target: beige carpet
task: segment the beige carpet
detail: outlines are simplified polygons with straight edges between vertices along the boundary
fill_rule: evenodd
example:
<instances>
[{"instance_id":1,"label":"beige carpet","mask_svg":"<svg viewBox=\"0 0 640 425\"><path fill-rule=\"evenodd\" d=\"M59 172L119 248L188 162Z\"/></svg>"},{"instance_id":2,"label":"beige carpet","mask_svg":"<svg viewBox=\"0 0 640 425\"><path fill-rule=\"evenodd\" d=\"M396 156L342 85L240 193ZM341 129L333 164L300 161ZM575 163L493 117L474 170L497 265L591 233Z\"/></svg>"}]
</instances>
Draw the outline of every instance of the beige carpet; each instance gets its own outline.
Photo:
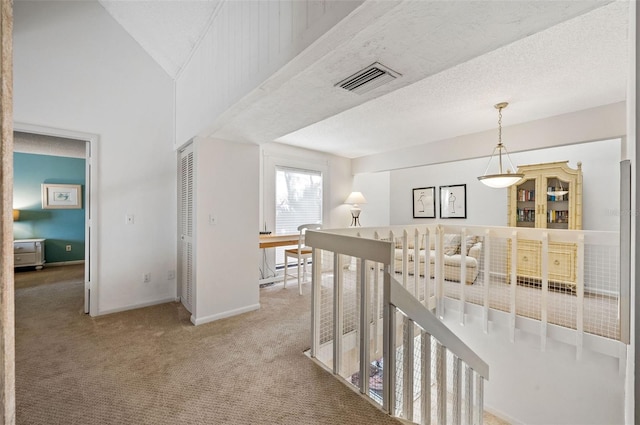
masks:
<instances>
[{"instance_id":1,"label":"beige carpet","mask_svg":"<svg viewBox=\"0 0 640 425\"><path fill-rule=\"evenodd\" d=\"M16 273L16 374L17 420L19 425L34 424L390 424L399 423L364 400L309 359L303 353L309 346L309 289L307 284L304 297L299 296L295 285L285 290L279 285L261 290L261 310L197 327L189 323L189 315L179 303L172 303L95 318L83 314L82 266Z\"/></svg>"}]
</instances>

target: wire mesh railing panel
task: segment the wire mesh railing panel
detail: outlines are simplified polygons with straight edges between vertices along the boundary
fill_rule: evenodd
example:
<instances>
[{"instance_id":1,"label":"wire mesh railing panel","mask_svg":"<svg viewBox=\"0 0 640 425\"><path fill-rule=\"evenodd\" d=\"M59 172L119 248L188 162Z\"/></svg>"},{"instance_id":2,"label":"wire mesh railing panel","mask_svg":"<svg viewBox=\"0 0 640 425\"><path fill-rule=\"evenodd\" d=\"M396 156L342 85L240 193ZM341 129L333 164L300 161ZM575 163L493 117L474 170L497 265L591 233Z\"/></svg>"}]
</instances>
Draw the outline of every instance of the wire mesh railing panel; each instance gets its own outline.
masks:
<instances>
[{"instance_id":1,"label":"wire mesh railing panel","mask_svg":"<svg viewBox=\"0 0 640 425\"><path fill-rule=\"evenodd\" d=\"M321 264L320 267L320 279L319 298L316 303L316 308L319 308L319 323L318 327L319 335L317 335L319 347L316 358L328 367L333 367L333 329L334 317L333 310L334 288L334 268L333 270L334 257L333 253L325 250L321 250L320 257ZM318 281L313 283L317 285Z\"/></svg>"},{"instance_id":2,"label":"wire mesh railing panel","mask_svg":"<svg viewBox=\"0 0 640 425\"><path fill-rule=\"evenodd\" d=\"M585 284L584 307L584 331L590 333L614 339L620 340L620 318L619 314L620 292L619 282L620 276L619 271L620 251L618 246L592 245L585 245L584 254L584 280Z\"/></svg>"},{"instance_id":3,"label":"wire mesh railing panel","mask_svg":"<svg viewBox=\"0 0 640 425\"><path fill-rule=\"evenodd\" d=\"M489 288L489 307L501 311L510 312L512 308L512 287L510 281L510 252L511 244L509 239L502 237L492 236L487 238L490 245L490 257L488 261L489 273L489 280L488 284Z\"/></svg>"},{"instance_id":4,"label":"wire mesh railing panel","mask_svg":"<svg viewBox=\"0 0 640 425\"><path fill-rule=\"evenodd\" d=\"M341 304L342 316L341 355L339 373L345 379L350 380L354 373L358 372L360 368L360 297L361 293L360 280L360 261L350 256L340 255L338 269L341 275L340 284L342 291L342 300Z\"/></svg>"}]
</instances>

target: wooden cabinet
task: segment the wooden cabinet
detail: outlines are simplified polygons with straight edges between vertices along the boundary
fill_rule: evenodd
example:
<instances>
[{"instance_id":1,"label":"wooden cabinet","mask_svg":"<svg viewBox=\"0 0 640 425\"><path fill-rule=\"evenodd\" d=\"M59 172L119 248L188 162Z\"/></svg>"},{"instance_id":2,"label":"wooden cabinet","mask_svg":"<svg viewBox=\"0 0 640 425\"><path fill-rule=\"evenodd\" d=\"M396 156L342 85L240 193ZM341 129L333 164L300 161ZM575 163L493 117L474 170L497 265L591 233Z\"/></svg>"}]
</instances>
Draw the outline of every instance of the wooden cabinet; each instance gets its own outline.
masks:
<instances>
[{"instance_id":1,"label":"wooden cabinet","mask_svg":"<svg viewBox=\"0 0 640 425\"><path fill-rule=\"evenodd\" d=\"M42 269L45 262L45 258L44 254L45 250L45 239L21 239L17 240L14 240L14 267L19 267L34 266L38 270Z\"/></svg>"},{"instance_id":2,"label":"wooden cabinet","mask_svg":"<svg viewBox=\"0 0 640 425\"><path fill-rule=\"evenodd\" d=\"M569 168L568 161L519 166L518 173L525 174L522 180L508 189L508 225L514 227L561 229L582 229L582 176L581 163L577 163L577 169ZM548 256L548 276L550 282L572 285L576 283L576 262L577 248L575 244L550 242ZM539 281L541 276L542 247L540 241L518 240L517 275L519 280ZM509 256L507 266L509 271L511 260Z\"/></svg>"}]
</instances>

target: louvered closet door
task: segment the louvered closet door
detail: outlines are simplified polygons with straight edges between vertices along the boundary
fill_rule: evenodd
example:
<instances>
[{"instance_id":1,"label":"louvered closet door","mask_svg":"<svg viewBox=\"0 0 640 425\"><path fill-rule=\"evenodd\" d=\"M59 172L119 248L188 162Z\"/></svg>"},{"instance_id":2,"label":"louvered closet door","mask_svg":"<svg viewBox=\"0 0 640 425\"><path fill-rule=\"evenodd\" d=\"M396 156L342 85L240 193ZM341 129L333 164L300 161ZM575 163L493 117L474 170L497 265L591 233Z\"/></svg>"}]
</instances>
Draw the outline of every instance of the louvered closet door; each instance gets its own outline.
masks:
<instances>
[{"instance_id":1,"label":"louvered closet door","mask_svg":"<svg viewBox=\"0 0 640 425\"><path fill-rule=\"evenodd\" d=\"M179 220L180 230L180 248L179 257L180 269L179 273L180 279L180 291L181 301L185 307L189 312L194 313L193 309L195 296L193 239L194 227L194 157L193 146L191 144L181 152L180 163L180 216Z\"/></svg>"}]
</instances>

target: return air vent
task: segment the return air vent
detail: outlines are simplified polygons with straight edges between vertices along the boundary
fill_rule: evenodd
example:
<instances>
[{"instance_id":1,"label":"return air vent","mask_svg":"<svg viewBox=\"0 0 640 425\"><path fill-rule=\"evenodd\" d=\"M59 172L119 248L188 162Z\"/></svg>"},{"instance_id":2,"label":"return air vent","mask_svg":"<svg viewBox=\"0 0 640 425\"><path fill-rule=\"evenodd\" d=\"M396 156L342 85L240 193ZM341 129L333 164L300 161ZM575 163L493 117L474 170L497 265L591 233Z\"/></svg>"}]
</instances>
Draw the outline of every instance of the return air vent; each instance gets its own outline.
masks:
<instances>
[{"instance_id":1,"label":"return air vent","mask_svg":"<svg viewBox=\"0 0 640 425\"><path fill-rule=\"evenodd\" d=\"M392 70L377 62L341 81L334 86L336 86L358 94L362 94L380 86L402 75Z\"/></svg>"}]
</instances>

